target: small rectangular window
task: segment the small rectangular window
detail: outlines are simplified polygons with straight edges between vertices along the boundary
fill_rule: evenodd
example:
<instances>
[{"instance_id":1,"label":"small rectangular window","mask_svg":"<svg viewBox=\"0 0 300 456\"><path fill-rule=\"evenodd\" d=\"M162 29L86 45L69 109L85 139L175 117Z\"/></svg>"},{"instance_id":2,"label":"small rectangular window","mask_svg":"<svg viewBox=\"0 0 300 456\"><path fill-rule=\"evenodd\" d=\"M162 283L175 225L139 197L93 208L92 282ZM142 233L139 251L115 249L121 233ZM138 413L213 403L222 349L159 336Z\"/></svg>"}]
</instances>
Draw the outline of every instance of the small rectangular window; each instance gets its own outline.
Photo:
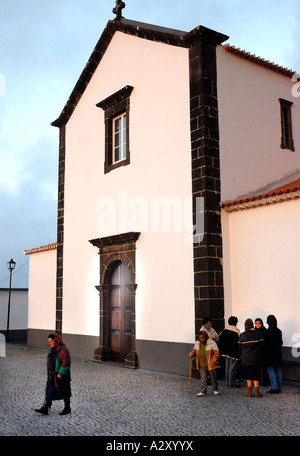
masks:
<instances>
[{"instance_id":1,"label":"small rectangular window","mask_svg":"<svg viewBox=\"0 0 300 456\"><path fill-rule=\"evenodd\" d=\"M129 118L130 108L130 97L133 90L132 86L127 85L112 95L103 100L96 105L104 110L105 114L104 118L105 122L105 152L104 173L108 173L117 168L129 165L130 161L129 134L129 126L130 122Z\"/></svg>"},{"instance_id":2,"label":"small rectangular window","mask_svg":"<svg viewBox=\"0 0 300 456\"><path fill-rule=\"evenodd\" d=\"M285 149L289 149L293 151L295 150L294 147L293 137L292 130L292 113L291 108L293 104L292 102L279 98L280 105L281 119L281 148Z\"/></svg>"},{"instance_id":3,"label":"small rectangular window","mask_svg":"<svg viewBox=\"0 0 300 456\"><path fill-rule=\"evenodd\" d=\"M127 141L126 128L126 112L113 119L113 164L126 159L126 145Z\"/></svg>"}]
</instances>

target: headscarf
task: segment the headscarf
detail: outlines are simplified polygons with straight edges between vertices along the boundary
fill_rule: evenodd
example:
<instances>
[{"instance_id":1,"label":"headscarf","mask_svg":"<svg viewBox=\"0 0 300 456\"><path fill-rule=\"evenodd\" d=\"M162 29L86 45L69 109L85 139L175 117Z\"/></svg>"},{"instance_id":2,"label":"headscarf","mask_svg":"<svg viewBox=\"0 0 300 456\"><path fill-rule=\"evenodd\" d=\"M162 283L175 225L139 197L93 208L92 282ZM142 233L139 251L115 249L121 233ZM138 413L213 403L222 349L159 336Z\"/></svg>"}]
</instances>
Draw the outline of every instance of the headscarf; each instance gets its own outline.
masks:
<instances>
[{"instance_id":1,"label":"headscarf","mask_svg":"<svg viewBox=\"0 0 300 456\"><path fill-rule=\"evenodd\" d=\"M50 334L49 334L48 338L50 338L54 341L55 345L55 347L59 344L63 344L63 340L62 339L58 334L54 333Z\"/></svg>"},{"instance_id":2,"label":"headscarf","mask_svg":"<svg viewBox=\"0 0 300 456\"><path fill-rule=\"evenodd\" d=\"M54 373L56 356L55 357L57 348L58 345L63 343L62 339L59 335L55 333L51 333L50 335L49 333L48 339L52 339L54 342L54 347L51 347L49 352L48 355L48 374L49 376Z\"/></svg>"},{"instance_id":3,"label":"headscarf","mask_svg":"<svg viewBox=\"0 0 300 456\"><path fill-rule=\"evenodd\" d=\"M258 321L260 322L262 327L264 326L263 322L261 318L257 318L256 317L255 322Z\"/></svg>"},{"instance_id":4,"label":"headscarf","mask_svg":"<svg viewBox=\"0 0 300 456\"><path fill-rule=\"evenodd\" d=\"M256 327L256 324L254 328L264 339L267 329L266 327L265 327L261 318L256 318L255 320L255 324L257 320L258 321L261 323L261 327L259 328Z\"/></svg>"}]
</instances>

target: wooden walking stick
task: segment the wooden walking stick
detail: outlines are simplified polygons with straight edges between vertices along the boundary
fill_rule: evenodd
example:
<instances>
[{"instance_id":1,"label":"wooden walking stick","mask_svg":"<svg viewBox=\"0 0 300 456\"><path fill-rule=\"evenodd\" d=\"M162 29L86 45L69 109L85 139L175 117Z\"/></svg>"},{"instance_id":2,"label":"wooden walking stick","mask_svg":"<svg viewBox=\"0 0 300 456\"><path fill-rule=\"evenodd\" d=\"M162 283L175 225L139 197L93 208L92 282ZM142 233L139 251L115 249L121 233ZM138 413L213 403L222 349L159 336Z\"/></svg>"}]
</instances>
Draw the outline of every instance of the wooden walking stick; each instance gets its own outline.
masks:
<instances>
[{"instance_id":1,"label":"wooden walking stick","mask_svg":"<svg viewBox=\"0 0 300 456\"><path fill-rule=\"evenodd\" d=\"M190 395L190 387L191 381L192 365L192 358L190 358L190 369L189 378L189 382L188 395Z\"/></svg>"}]
</instances>

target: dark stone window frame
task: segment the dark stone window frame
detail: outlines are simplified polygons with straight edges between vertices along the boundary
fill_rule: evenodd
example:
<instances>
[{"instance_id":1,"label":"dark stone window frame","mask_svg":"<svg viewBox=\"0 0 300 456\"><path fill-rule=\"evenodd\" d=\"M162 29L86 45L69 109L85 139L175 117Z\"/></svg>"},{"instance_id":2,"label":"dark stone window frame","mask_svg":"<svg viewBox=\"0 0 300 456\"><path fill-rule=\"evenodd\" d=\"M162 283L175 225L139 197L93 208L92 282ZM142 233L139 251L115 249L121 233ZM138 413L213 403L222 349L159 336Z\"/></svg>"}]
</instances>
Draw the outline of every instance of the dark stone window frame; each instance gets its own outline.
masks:
<instances>
[{"instance_id":1,"label":"dark stone window frame","mask_svg":"<svg viewBox=\"0 0 300 456\"><path fill-rule=\"evenodd\" d=\"M108 173L113 170L122 166L126 166L130 164L129 132L129 124L130 96L134 87L127 85L112 95L95 105L101 108L105 111L105 151L104 174ZM113 119L124 113L126 113L126 159L113 163L113 140L112 136L113 128Z\"/></svg>"},{"instance_id":2,"label":"dark stone window frame","mask_svg":"<svg viewBox=\"0 0 300 456\"><path fill-rule=\"evenodd\" d=\"M280 107L281 125L281 149L288 149L295 152L293 137L292 124L292 109L293 103L285 99L279 98Z\"/></svg>"}]
</instances>

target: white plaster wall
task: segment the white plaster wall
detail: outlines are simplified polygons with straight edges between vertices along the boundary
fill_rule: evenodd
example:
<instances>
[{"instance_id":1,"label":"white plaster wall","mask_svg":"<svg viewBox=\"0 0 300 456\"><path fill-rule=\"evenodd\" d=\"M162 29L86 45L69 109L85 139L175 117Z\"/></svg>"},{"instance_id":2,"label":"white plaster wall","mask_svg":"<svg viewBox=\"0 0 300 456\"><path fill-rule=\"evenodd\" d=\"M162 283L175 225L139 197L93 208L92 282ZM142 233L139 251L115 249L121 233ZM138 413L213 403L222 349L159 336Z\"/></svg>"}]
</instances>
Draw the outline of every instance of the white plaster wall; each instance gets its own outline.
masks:
<instances>
[{"instance_id":1,"label":"white plaster wall","mask_svg":"<svg viewBox=\"0 0 300 456\"><path fill-rule=\"evenodd\" d=\"M229 214L224 211L222 215L222 227L227 235L223 237L225 271L224 275L225 307L226 323L229 315L236 315L239 320L239 327L243 332L245 319L261 317L266 324L266 319L269 314L274 314L278 321L278 326L283 332L284 346L293 346L296 341L292 337L298 334L298 341L300 337L300 316L299 309L300 295L299 278L300 268L299 264L300 252L300 233L298 228L300 220L300 200L290 201L248 210L243 210Z\"/></svg>"},{"instance_id":2,"label":"white plaster wall","mask_svg":"<svg viewBox=\"0 0 300 456\"><path fill-rule=\"evenodd\" d=\"M12 288L11 293L10 306L10 310L9 329L17 330L20 329L27 329L28 317L28 289L18 289ZM5 330L6 332L7 326L8 302L9 293L9 289L0 289L0 330Z\"/></svg>"},{"instance_id":3,"label":"white plaster wall","mask_svg":"<svg viewBox=\"0 0 300 456\"><path fill-rule=\"evenodd\" d=\"M55 330L56 304L56 249L55 249L36 253L30 254L29 263L29 278L28 301L28 329L36 329Z\"/></svg>"},{"instance_id":4,"label":"white plaster wall","mask_svg":"<svg viewBox=\"0 0 300 456\"><path fill-rule=\"evenodd\" d=\"M185 237L190 234L191 224L178 232L161 233L152 232L150 208L155 197L177 198L183 206L185 198L191 198L191 182L188 50L137 38L117 32L67 125L66 136L65 232L64 243L63 333L99 335L99 297L95 287L99 282L99 256L96 248L88 244L90 239L131 231L142 231L137 244L136 258L137 268L136 281L138 285L136 297L136 338L143 339L183 342L194 341L193 252L192 246ZM134 88L130 98L130 165L116 169L104 176L104 112L94 105L122 88L131 84ZM101 216L110 203L116 211L115 226L100 229ZM128 217L126 222L122 218L125 213Z\"/></svg>"},{"instance_id":5,"label":"white plaster wall","mask_svg":"<svg viewBox=\"0 0 300 456\"><path fill-rule=\"evenodd\" d=\"M257 191L300 172L300 109L299 98L293 97L292 92L293 82L287 77L266 69L230 53L221 46L217 47L217 66L218 76L217 80L219 113L220 140L221 192L222 201L230 201ZM281 141L281 127L279 98L284 98L294 103L292 110L295 152L280 147Z\"/></svg>"}]
</instances>

